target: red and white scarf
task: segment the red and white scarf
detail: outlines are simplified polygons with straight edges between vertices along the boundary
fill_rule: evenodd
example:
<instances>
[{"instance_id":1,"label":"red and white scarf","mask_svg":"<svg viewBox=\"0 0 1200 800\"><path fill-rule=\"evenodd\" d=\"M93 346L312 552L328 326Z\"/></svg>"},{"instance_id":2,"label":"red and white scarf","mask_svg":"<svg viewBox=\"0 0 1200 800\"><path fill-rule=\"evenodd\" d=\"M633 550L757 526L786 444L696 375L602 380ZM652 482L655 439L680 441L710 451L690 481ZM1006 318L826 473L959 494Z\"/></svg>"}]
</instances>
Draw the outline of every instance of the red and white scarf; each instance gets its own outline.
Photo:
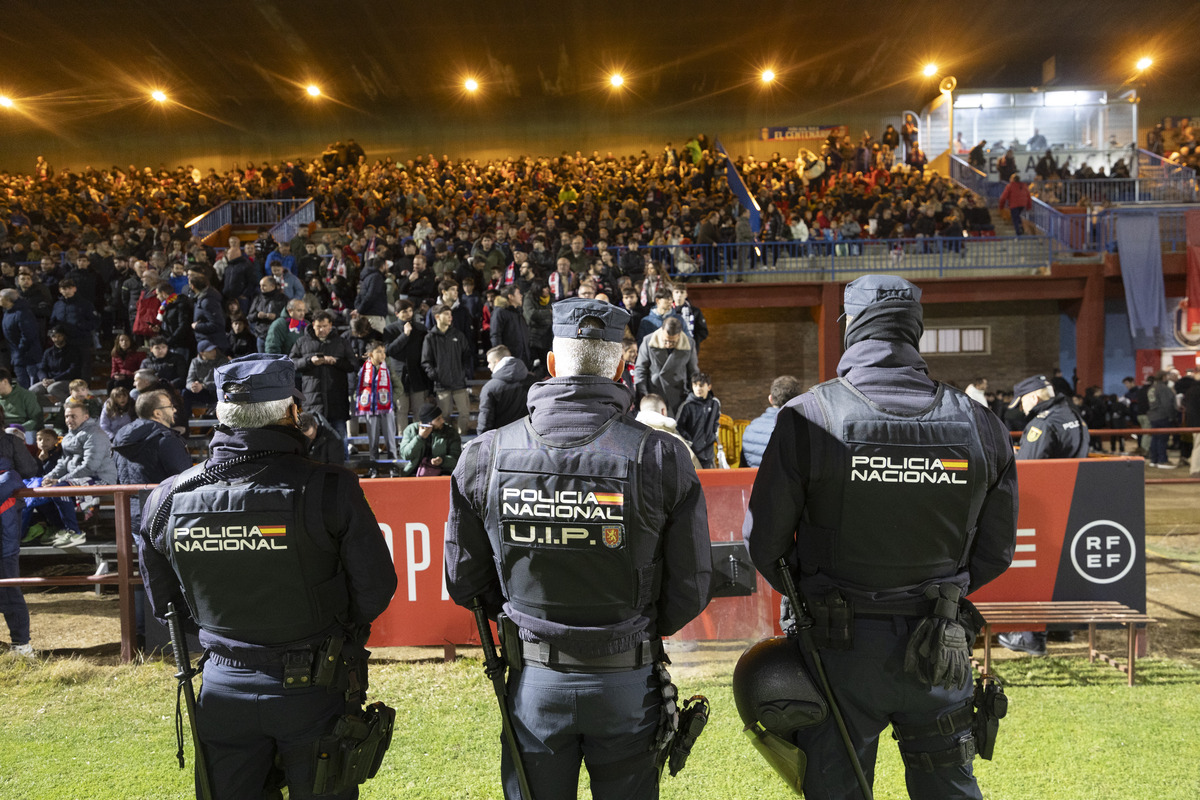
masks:
<instances>
[{"instance_id":1,"label":"red and white scarf","mask_svg":"<svg viewBox=\"0 0 1200 800\"><path fill-rule=\"evenodd\" d=\"M368 360L360 370L356 395L356 415L381 414L390 413L392 408L392 397L391 376L386 364L377 366Z\"/></svg>"}]
</instances>

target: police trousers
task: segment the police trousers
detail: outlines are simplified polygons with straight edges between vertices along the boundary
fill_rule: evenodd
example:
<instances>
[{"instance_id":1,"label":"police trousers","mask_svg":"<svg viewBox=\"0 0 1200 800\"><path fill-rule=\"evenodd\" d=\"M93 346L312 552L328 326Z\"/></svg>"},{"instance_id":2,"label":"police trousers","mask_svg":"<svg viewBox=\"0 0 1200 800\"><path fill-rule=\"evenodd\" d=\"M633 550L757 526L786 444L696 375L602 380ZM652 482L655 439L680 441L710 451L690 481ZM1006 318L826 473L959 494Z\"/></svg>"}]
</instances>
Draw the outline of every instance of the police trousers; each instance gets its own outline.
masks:
<instances>
[{"instance_id":1,"label":"police trousers","mask_svg":"<svg viewBox=\"0 0 1200 800\"><path fill-rule=\"evenodd\" d=\"M197 725L206 758L214 800L261 800L268 775L278 754L292 800L314 799L315 742L331 730L335 720L346 710L343 693L322 688L283 689L282 666L277 669L234 666L215 656L205 661L202 687L198 700ZM353 800L359 796L356 788L346 793L318 797Z\"/></svg>"},{"instance_id":2,"label":"police trousers","mask_svg":"<svg viewBox=\"0 0 1200 800\"><path fill-rule=\"evenodd\" d=\"M536 798L576 798L581 761L587 767L593 800L655 800L659 797L658 773L652 748L659 720L660 691L651 666L613 673L566 673L529 663L508 677L508 702L531 791ZM502 765L504 792L506 800L522 800L518 780L507 749L503 749Z\"/></svg>"},{"instance_id":3,"label":"police trousers","mask_svg":"<svg viewBox=\"0 0 1200 800\"><path fill-rule=\"evenodd\" d=\"M926 686L904 670L904 659L910 631L920 622L917 618L895 617L890 620L856 618L854 625L854 644L851 650L820 649L824 667L843 715L853 745L868 781L872 783L880 735L889 724L919 726L934 724L939 718L963 707L974 693L971 681L954 690ZM830 800L862 796L846 751L831 714L822 725L799 731L794 739L808 759L803 792L807 800ZM971 763L928 771L906 766L906 785L912 800L938 800L961 799L982 800ZM909 753L934 753L956 747L969 732L963 731L905 741L902 748ZM804 654L812 670L810 655Z\"/></svg>"}]
</instances>

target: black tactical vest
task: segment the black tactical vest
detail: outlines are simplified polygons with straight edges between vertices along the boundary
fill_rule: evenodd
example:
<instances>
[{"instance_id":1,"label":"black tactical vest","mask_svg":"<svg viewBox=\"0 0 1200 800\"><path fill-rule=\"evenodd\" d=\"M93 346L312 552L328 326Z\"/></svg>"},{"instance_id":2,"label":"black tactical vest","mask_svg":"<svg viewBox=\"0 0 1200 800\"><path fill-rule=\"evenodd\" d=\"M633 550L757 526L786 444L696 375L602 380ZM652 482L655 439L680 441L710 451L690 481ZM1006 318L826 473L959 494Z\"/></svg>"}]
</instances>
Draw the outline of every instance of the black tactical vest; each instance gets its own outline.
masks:
<instances>
[{"instance_id":1,"label":"black tactical vest","mask_svg":"<svg viewBox=\"0 0 1200 800\"><path fill-rule=\"evenodd\" d=\"M540 438L526 419L500 428L495 435L488 496L495 499L488 511L487 525L506 597L514 611L567 626L607 627L640 616L657 600L662 574L660 532L664 523L662 506L646 496L651 490L639 482L639 462L650 429L617 415L589 438L561 445Z\"/></svg>"},{"instance_id":2,"label":"black tactical vest","mask_svg":"<svg viewBox=\"0 0 1200 800\"><path fill-rule=\"evenodd\" d=\"M872 401L842 378L813 387L830 439L813 441L815 480L808 493L799 556L807 574L818 570L835 579L866 588L887 589L911 586L930 579L953 577L967 562L989 478L986 457L974 421L972 399L940 383L928 407L912 414L891 411Z\"/></svg>"},{"instance_id":3,"label":"black tactical vest","mask_svg":"<svg viewBox=\"0 0 1200 800\"><path fill-rule=\"evenodd\" d=\"M275 645L310 637L330 627L348 612L348 595L337 549L321 519L306 522L302 504L303 488L318 465L300 458L277 458L260 465L248 465L240 478L200 486L174 495L164 543L194 619L204 630L254 644ZM183 481L204 468L202 464L181 474L176 480Z\"/></svg>"}]
</instances>

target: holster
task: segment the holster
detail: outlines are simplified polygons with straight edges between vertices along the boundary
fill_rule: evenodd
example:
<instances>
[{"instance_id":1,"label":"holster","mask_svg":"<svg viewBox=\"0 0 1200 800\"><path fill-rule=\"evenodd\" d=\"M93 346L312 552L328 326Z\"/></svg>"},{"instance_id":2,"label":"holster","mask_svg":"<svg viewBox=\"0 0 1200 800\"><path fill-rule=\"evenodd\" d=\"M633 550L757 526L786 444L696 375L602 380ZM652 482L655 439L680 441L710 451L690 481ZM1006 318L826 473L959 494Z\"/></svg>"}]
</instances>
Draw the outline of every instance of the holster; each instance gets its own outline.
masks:
<instances>
[{"instance_id":1,"label":"holster","mask_svg":"<svg viewBox=\"0 0 1200 800\"><path fill-rule=\"evenodd\" d=\"M395 710L379 702L367 706L359 715L346 714L337 719L331 733L321 738L317 743L313 793L319 795L343 793L364 782L376 774L391 743L395 719Z\"/></svg>"},{"instance_id":2,"label":"holster","mask_svg":"<svg viewBox=\"0 0 1200 800\"><path fill-rule=\"evenodd\" d=\"M994 677L984 676L976 680L976 686L972 702L976 711L972 727L979 757L991 761L1000 720L1007 715L1008 701L1002 686Z\"/></svg>"},{"instance_id":3,"label":"holster","mask_svg":"<svg viewBox=\"0 0 1200 800\"><path fill-rule=\"evenodd\" d=\"M519 634L519 626L503 613L499 613L497 617L497 627L501 648L501 656L510 672L520 672L524 665L521 640Z\"/></svg>"}]
</instances>

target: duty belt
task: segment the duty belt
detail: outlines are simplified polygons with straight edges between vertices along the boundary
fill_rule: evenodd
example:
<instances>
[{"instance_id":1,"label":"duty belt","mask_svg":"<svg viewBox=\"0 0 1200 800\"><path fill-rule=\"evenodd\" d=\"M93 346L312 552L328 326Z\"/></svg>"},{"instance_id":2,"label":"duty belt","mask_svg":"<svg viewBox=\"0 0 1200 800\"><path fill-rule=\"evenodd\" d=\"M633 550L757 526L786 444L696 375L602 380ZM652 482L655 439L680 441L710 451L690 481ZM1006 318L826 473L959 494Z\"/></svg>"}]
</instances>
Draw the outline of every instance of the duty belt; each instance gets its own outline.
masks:
<instances>
[{"instance_id":1,"label":"duty belt","mask_svg":"<svg viewBox=\"0 0 1200 800\"><path fill-rule=\"evenodd\" d=\"M652 664L655 659L655 649L651 642L643 642L624 652L605 656L581 657L568 654L551 644L544 642L530 642L522 641L522 655L525 663L539 664L562 672L594 673L623 671L635 669Z\"/></svg>"}]
</instances>

